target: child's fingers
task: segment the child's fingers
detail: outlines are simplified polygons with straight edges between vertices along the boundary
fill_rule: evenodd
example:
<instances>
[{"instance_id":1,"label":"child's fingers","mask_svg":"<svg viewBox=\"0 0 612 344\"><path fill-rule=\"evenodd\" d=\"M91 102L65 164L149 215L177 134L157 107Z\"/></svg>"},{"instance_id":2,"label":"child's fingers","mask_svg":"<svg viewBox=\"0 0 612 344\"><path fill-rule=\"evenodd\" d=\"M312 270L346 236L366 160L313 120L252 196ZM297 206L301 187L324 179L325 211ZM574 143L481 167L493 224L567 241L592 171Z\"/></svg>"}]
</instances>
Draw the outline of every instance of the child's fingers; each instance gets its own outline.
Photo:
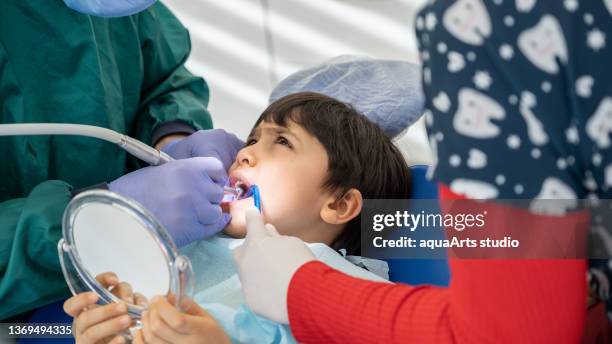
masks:
<instances>
[{"instance_id":1,"label":"child's fingers","mask_svg":"<svg viewBox=\"0 0 612 344\"><path fill-rule=\"evenodd\" d=\"M87 311L80 314L76 319L77 332L84 332L91 327L102 322L124 315L127 315L127 305L120 303L111 304L95 308Z\"/></svg>"},{"instance_id":2,"label":"child's fingers","mask_svg":"<svg viewBox=\"0 0 612 344\"><path fill-rule=\"evenodd\" d=\"M190 335L201 334L206 334L206 338L212 342L225 342L229 343L229 339L216 320L209 315L205 310L188 298L183 300L191 303L188 313L183 313L179 312L174 305L169 302L165 297L158 297L152 298L146 318L147 325L143 324L143 328L147 328L151 335L171 343L180 343L185 342L185 337ZM145 331L145 339L148 344L148 338Z\"/></svg>"},{"instance_id":3,"label":"child's fingers","mask_svg":"<svg viewBox=\"0 0 612 344\"><path fill-rule=\"evenodd\" d=\"M168 293L165 297L165 299L173 305L176 305L176 298L175 294L171 293ZM153 299L157 300L156 296L151 299L153 300Z\"/></svg>"},{"instance_id":4,"label":"child's fingers","mask_svg":"<svg viewBox=\"0 0 612 344\"><path fill-rule=\"evenodd\" d=\"M192 300L190 299L188 300L190 307L186 310L186 314L202 317L208 318L212 318L208 312ZM187 302L187 298L186 301L184 302Z\"/></svg>"},{"instance_id":5,"label":"child's fingers","mask_svg":"<svg viewBox=\"0 0 612 344\"><path fill-rule=\"evenodd\" d=\"M150 333L149 320L149 311L147 310L142 313L141 318L142 328L141 328L143 340L144 338L145 342L147 338L151 338L152 334Z\"/></svg>"},{"instance_id":6,"label":"child's fingers","mask_svg":"<svg viewBox=\"0 0 612 344\"><path fill-rule=\"evenodd\" d=\"M109 337L117 336L118 333L126 329L130 326L131 320L130 316L126 314L101 322L93 326L86 328L81 334L80 338L88 342L96 343L105 339Z\"/></svg>"},{"instance_id":7,"label":"child's fingers","mask_svg":"<svg viewBox=\"0 0 612 344\"><path fill-rule=\"evenodd\" d=\"M142 333L144 340L147 344L164 344L169 343L156 335L152 330L151 321L150 310L144 312L141 319L142 323Z\"/></svg>"},{"instance_id":8,"label":"child's fingers","mask_svg":"<svg viewBox=\"0 0 612 344\"><path fill-rule=\"evenodd\" d=\"M111 340L106 344L123 344L127 343L127 342L124 336L121 335L117 335Z\"/></svg>"},{"instance_id":9,"label":"child's fingers","mask_svg":"<svg viewBox=\"0 0 612 344\"><path fill-rule=\"evenodd\" d=\"M93 292L85 292L76 295L68 299L64 303L63 308L66 313L71 316L75 318L81 314L81 313L86 307L96 303L99 297Z\"/></svg>"},{"instance_id":10,"label":"child's fingers","mask_svg":"<svg viewBox=\"0 0 612 344\"><path fill-rule=\"evenodd\" d=\"M185 315L177 310L166 298L162 297L156 296L151 301L149 308L151 312L148 313L156 313L156 316L171 328L175 331L184 334L188 334L192 331ZM194 307L191 305L190 309Z\"/></svg>"},{"instance_id":11,"label":"child's fingers","mask_svg":"<svg viewBox=\"0 0 612 344\"><path fill-rule=\"evenodd\" d=\"M178 309L182 312L188 314L192 314L192 306L194 305L198 306L197 305L193 300L187 297L181 297L179 301L181 306L177 307L176 302L177 302L175 294L169 293L165 298L173 307Z\"/></svg>"},{"instance_id":12,"label":"child's fingers","mask_svg":"<svg viewBox=\"0 0 612 344\"><path fill-rule=\"evenodd\" d=\"M164 298L154 298L155 302L153 302L155 312L151 312L152 321L154 321L155 317L159 317L161 322L166 324L179 335L191 334L198 331L204 322L197 320L208 320L215 324L216 324L216 320L206 311L191 299L185 298L181 300L181 305L188 305L188 309L183 313L179 312L175 307Z\"/></svg>"},{"instance_id":13,"label":"child's fingers","mask_svg":"<svg viewBox=\"0 0 612 344\"><path fill-rule=\"evenodd\" d=\"M105 272L96 276L96 280L105 288L108 288L115 285L120 282L117 276L114 272Z\"/></svg>"},{"instance_id":14,"label":"child's fingers","mask_svg":"<svg viewBox=\"0 0 612 344\"><path fill-rule=\"evenodd\" d=\"M183 342L184 336L169 326L162 318L157 308L153 310L149 311L149 321L148 325L151 332L157 337L166 341L170 343L179 343Z\"/></svg>"},{"instance_id":15,"label":"child's fingers","mask_svg":"<svg viewBox=\"0 0 612 344\"><path fill-rule=\"evenodd\" d=\"M122 300L133 305L134 301L133 293L131 285L125 282L121 282L112 289L112 294L118 297Z\"/></svg>"},{"instance_id":16,"label":"child's fingers","mask_svg":"<svg viewBox=\"0 0 612 344\"><path fill-rule=\"evenodd\" d=\"M141 330L139 330L135 332L133 340L133 344L145 344L143 336L143 331Z\"/></svg>"},{"instance_id":17,"label":"child's fingers","mask_svg":"<svg viewBox=\"0 0 612 344\"><path fill-rule=\"evenodd\" d=\"M142 294L137 292L135 293L134 294L134 301L136 305L142 306L146 306L148 305L148 301L146 297Z\"/></svg>"}]
</instances>

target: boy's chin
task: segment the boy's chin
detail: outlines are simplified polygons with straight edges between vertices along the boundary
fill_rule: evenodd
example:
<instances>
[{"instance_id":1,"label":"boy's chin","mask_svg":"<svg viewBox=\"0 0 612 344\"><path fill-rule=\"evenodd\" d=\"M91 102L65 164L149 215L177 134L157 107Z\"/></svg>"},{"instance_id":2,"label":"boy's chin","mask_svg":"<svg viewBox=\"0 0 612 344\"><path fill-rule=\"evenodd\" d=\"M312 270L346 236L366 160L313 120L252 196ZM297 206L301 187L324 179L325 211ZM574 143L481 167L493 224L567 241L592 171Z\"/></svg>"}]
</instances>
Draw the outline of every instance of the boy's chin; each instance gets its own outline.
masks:
<instances>
[{"instance_id":1,"label":"boy's chin","mask_svg":"<svg viewBox=\"0 0 612 344\"><path fill-rule=\"evenodd\" d=\"M246 199L235 201L229 204L224 211L228 211L231 216L231 220L225 228L224 233L229 236L236 238L244 238L246 235L246 225L245 212L248 207L253 204L252 199Z\"/></svg>"},{"instance_id":2,"label":"boy's chin","mask_svg":"<svg viewBox=\"0 0 612 344\"><path fill-rule=\"evenodd\" d=\"M243 221L239 221L233 218L232 219L225 228L224 227L223 233L229 236L236 238L244 238L246 235L246 225Z\"/></svg>"}]
</instances>

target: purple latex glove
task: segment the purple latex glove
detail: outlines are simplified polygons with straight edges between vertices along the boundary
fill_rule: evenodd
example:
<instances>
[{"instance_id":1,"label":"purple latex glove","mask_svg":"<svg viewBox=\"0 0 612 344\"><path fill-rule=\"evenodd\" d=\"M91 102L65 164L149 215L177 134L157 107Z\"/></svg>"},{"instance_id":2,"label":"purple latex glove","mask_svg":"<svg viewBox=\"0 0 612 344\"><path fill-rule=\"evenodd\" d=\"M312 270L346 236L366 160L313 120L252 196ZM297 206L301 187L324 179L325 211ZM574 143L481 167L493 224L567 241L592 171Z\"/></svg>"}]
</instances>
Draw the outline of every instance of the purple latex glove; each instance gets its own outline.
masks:
<instances>
[{"instance_id":1,"label":"purple latex glove","mask_svg":"<svg viewBox=\"0 0 612 344\"><path fill-rule=\"evenodd\" d=\"M194 157L214 157L220 160L227 171L235 159L238 151L244 147L244 142L239 139L234 135L222 129L213 129L209 130L200 130L185 138L171 142L161 150L176 159L184 159Z\"/></svg>"},{"instance_id":2,"label":"purple latex glove","mask_svg":"<svg viewBox=\"0 0 612 344\"><path fill-rule=\"evenodd\" d=\"M112 191L131 198L137 201L154 214L169 233L178 247L217 233L225 227L229 221L229 214L223 214L219 204L223 197L223 186L227 178L226 172L220 161L215 158L196 157L194 158L172 161L162 165L143 168L125 175L110 183L108 188Z\"/></svg>"}]
</instances>

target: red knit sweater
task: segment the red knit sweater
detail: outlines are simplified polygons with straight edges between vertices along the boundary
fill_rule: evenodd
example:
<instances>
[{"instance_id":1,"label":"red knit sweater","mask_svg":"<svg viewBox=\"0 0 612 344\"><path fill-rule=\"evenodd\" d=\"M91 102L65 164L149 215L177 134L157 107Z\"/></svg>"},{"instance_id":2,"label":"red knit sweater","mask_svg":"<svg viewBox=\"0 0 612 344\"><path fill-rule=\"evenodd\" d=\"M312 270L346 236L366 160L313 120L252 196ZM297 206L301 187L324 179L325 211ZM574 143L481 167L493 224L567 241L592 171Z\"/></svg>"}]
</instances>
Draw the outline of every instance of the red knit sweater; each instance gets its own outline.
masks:
<instances>
[{"instance_id":1,"label":"red knit sweater","mask_svg":"<svg viewBox=\"0 0 612 344\"><path fill-rule=\"evenodd\" d=\"M579 342L584 326L587 293L585 280L586 260L472 260L450 259L449 264L452 278L449 288L379 283L354 278L318 262L310 262L301 267L293 277L288 290L288 309L291 328L296 340L305 343L571 343ZM445 187L440 186L441 199L459 198Z\"/></svg>"}]
</instances>

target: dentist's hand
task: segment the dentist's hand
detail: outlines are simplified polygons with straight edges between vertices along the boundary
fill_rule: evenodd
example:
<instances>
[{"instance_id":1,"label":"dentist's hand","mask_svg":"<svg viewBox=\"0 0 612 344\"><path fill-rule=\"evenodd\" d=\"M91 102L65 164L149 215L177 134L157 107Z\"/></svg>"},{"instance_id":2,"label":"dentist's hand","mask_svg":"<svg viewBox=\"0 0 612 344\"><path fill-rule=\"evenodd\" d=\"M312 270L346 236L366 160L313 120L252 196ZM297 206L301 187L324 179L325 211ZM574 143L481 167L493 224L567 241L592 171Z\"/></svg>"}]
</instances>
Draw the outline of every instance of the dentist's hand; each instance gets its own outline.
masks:
<instances>
[{"instance_id":1,"label":"dentist's hand","mask_svg":"<svg viewBox=\"0 0 612 344\"><path fill-rule=\"evenodd\" d=\"M170 142L161 150L176 159L182 159L194 157L214 157L220 160L227 171L235 159L238 151L244 146L244 142L239 139L233 134L229 133L222 129L212 129L210 130L200 130L185 138Z\"/></svg>"},{"instance_id":2,"label":"dentist's hand","mask_svg":"<svg viewBox=\"0 0 612 344\"><path fill-rule=\"evenodd\" d=\"M304 264L316 258L300 238L280 235L272 224L264 224L263 219L256 208L252 207L246 211L247 233L245 243L234 250L234 254L247 305L256 313L279 323L288 323L287 300L287 293L290 282L294 273Z\"/></svg>"},{"instance_id":3,"label":"dentist's hand","mask_svg":"<svg viewBox=\"0 0 612 344\"><path fill-rule=\"evenodd\" d=\"M110 190L131 198L137 201L153 213L170 234L177 246L181 247L189 243L217 233L224 228L230 219L228 214L223 214L219 204L223 196L223 188L227 175L222 164L217 158L194 158L172 161L160 166L153 166L144 168L125 175L109 184Z\"/></svg>"}]
</instances>

